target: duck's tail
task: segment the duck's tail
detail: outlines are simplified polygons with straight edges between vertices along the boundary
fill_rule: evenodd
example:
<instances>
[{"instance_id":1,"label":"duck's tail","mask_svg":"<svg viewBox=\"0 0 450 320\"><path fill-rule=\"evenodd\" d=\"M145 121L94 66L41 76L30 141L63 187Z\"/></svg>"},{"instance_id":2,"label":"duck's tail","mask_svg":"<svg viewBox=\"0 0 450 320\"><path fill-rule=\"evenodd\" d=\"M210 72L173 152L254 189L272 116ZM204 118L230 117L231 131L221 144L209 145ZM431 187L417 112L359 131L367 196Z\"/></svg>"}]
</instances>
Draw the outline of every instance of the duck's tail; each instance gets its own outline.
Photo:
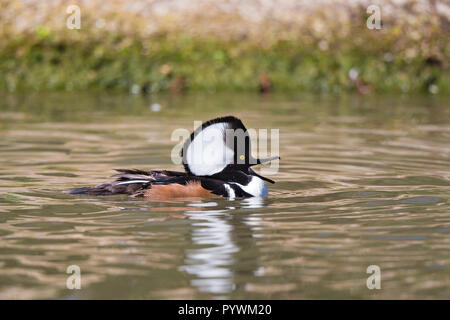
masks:
<instances>
[{"instance_id":1,"label":"duck's tail","mask_svg":"<svg viewBox=\"0 0 450 320\"><path fill-rule=\"evenodd\" d=\"M113 176L117 179L115 181L91 187L84 187L71 189L66 191L67 193L77 195L87 195L100 196L124 194L131 195L141 190L149 188L152 182L159 181L163 181L175 176L185 175L185 173L165 170L158 170L146 171L135 169L116 169L119 173Z\"/></svg>"},{"instance_id":2,"label":"duck's tail","mask_svg":"<svg viewBox=\"0 0 450 320\"><path fill-rule=\"evenodd\" d=\"M132 183L125 185L119 185L115 182L107 183L91 187L84 187L71 189L67 191L67 193L77 195L82 195L105 196L112 195L125 194L130 195L144 188L149 185L148 180L147 182L137 183Z\"/></svg>"}]
</instances>

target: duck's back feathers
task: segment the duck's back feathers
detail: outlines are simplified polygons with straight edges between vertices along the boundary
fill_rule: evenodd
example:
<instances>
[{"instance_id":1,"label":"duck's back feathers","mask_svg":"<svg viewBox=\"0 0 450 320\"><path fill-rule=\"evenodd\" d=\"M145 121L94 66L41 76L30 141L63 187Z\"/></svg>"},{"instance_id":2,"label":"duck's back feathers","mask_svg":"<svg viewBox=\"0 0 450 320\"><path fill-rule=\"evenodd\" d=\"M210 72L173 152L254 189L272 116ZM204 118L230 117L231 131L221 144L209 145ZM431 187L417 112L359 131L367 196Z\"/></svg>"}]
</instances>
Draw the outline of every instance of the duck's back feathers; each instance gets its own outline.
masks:
<instances>
[{"instance_id":1,"label":"duck's back feathers","mask_svg":"<svg viewBox=\"0 0 450 320\"><path fill-rule=\"evenodd\" d=\"M135 169L115 169L119 173L113 176L116 180L112 182L90 187L75 188L67 191L70 194L78 194L93 195L97 196L102 195L109 195L126 194L131 195L137 193L138 191L147 189L152 182L162 182L174 177L181 177L186 176L186 173L182 172L163 170L158 170L146 171Z\"/></svg>"}]
</instances>

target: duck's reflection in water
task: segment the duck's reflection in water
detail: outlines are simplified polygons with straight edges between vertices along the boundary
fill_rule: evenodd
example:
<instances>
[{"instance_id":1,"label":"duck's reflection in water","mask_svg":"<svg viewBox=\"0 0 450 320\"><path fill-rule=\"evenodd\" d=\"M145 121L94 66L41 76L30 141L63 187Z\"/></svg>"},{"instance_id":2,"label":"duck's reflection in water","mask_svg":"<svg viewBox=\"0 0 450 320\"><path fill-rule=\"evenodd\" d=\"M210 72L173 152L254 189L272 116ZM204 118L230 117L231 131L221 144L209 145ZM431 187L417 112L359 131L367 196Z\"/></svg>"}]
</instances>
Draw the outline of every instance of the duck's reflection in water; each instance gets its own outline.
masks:
<instances>
[{"instance_id":1,"label":"duck's reflection in water","mask_svg":"<svg viewBox=\"0 0 450 320\"><path fill-rule=\"evenodd\" d=\"M244 271L256 274L260 269L255 258L250 264L246 263L245 270L239 270L239 259L237 255L242 245L249 246L256 248L252 234L252 230L256 227L260 218L252 217L251 213L239 214L234 214L234 210L240 208L261 208L263 204L263 199L257 200L246 199L237 203L233 201L233 206L223 206L213 202L190 204L194 207L199 207L199 210L191 210L184 212L192 221L192 230L190 234L192 246L185 250L185 256L184 265L180 269L196 277L191 280L191 285L196 287L199 291L218 294L224 294L232 291L236 288L235 279L236 272Z\"/></svg>"}]
</instances>

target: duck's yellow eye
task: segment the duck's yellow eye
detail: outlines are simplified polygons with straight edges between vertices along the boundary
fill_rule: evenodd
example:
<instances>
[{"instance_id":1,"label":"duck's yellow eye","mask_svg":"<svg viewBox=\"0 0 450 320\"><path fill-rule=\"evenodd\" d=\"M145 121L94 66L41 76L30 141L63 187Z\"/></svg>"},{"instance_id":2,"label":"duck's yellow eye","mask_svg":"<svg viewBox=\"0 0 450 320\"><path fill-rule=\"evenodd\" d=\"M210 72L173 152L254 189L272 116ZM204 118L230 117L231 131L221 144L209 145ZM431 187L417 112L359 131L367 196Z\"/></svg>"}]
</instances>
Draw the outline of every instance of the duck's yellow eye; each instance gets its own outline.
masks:
<instances>
[{"instance_id":1,"label":"duck's yellow eye","mask_svg":"<svg viewBox=\"0 0 450 320\"><path fill-rule=\"evenodd\" d=\"M245 158L245 156L244 155L240 155L240 160L244 160Z\"/></svg>"}]
</instances>

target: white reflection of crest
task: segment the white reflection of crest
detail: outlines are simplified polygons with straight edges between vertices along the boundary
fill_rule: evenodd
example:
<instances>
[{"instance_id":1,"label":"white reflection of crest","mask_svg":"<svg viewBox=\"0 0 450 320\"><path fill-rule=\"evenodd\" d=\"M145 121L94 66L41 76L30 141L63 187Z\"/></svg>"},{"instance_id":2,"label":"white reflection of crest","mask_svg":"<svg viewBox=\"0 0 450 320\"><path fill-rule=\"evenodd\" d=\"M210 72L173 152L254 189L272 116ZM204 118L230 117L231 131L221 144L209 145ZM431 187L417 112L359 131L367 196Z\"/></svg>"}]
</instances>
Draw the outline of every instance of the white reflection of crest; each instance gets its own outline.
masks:
<instances>
[{"instance_id":1,"label":"white reflection of crest","mask_svg":"<svg viewBox=\"0 0 450 320\"><path fill-rule=\"evenodd\" d=\"M186 251L185 265L179 268L197 277L193 280L190 283L201 291L215 293L225 293L234 289L233 275L233 271L229 268L234 262L233 254L239 250L234 243L231 237L233 226L228 223L224 216L225 210L204 210L200 211L186 211L185 213L193 221L192 241L196 249L190 249ZM209 206L207 203L205 207Z\"/></svg>"},{"instance_id":2,"label":"white reflection of crest","mask_svg":"<svg viewBox=\"0 0 450 320\"><path fill-rule=\"evenodd\" d=\"M194 203L188 205L192 207L196 207L200 209L185 212L191 221L192 228L191 235L192 245L185 252L184 265L179 268L195 277L190 283L200 291L217 294L225 294L234 290L236 286L234 276L240 262L235 254L241 250L236 241L237 233L243 232L242 228L248 229L244 232L252 238L257 238L261 236L258 232L261 227L262 218L259 213L254 212L255 209L264 207L264 199L253 197L231 202L238 207L226 205L225 209L213 208L219 206L218 202ZM255 259L253 269L248 271L254 276L260 276L264 274L264 270ZM244 209L249 212L232 213L237 209ZM246 251L248 245L255 246L254 242L246 245Z\"/></svg>"}]
</instances>

